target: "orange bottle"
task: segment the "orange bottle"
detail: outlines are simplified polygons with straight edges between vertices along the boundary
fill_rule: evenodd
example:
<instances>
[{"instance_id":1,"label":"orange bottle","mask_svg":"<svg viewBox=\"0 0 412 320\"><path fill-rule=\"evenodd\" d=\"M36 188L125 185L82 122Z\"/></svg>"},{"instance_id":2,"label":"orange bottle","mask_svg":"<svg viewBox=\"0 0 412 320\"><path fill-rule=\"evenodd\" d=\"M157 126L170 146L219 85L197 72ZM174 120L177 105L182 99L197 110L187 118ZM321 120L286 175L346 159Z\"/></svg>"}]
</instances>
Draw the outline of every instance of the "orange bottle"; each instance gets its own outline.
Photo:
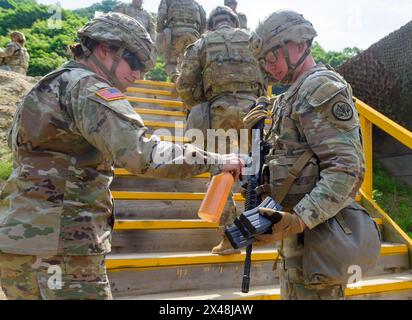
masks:
<instances>
[{"instance_id":1,"label":"orange bottle","mask_svg":"<svg viewBox=\"0 0 412 320\"><path fill-rule=\"evenodd\" d=\"M215 223L219 222L220 218L222 214L229 195L231 190L234 183L234 178L231 173L227 172L214 176L213 176L208 188L207 192L202 202L198 212L198 216L202 219L209 222Z\"/></svg>"}]
</instances>

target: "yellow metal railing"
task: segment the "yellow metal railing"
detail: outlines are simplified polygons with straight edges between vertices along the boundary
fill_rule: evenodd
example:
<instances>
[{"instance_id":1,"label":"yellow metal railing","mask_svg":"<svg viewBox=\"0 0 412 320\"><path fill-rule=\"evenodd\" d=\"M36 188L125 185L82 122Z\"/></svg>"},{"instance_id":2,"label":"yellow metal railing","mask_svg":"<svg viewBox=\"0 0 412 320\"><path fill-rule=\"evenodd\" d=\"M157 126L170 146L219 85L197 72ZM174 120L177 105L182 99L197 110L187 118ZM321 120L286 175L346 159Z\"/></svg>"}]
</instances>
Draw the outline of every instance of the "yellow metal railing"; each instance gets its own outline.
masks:
<instances>
[{"instance_id":1,"label":"yellow metal railing","mask_svg":"<svg viewBox=\"0 0 412 320\"><path fill-rule=\"evenodd\" d=\"M359 113L362 131L366 166L366 171L364 181L361 188L364 193L370 197L372 197L373 183L373 162L372 125L375 125L411 149L412 149L412 132L411 132L404 128L358 99L356 99L356 106Z\"/></svg>"}]
</instances>

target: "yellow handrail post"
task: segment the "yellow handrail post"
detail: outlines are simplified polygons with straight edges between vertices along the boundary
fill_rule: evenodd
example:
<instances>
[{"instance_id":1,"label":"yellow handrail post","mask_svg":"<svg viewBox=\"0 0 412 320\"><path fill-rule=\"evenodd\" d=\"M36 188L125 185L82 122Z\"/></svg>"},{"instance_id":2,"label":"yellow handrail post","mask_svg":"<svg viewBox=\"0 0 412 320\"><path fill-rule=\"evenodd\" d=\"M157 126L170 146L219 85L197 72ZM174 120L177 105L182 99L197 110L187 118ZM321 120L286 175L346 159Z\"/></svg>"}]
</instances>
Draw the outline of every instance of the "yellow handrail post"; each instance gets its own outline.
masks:
<instances>
[{"instance_id":1,"label":"yellow handrail post","mask_svg":"<svg viewBox=\"0 0 412 320\"><path fill-rule=\"evenodd\" d=\"M268 85L267 91L267 95L269 98L272 97L273 93L273 85Z\"/></svg>"},{"instance_id":2,"label":"yellow handrail post","mask_svg":"<svg viewBox=\"0 0 412 320\"><path fill-rule=\"evenodd\" d=\"M372 132L372 123L362 115L360 115L360 122L362 131L363 141L363 146L365 157L365 162L366 170L364 180L361 188L368 196L372 197L373 183L373 155Z\"/></svg>"}]
</instances>

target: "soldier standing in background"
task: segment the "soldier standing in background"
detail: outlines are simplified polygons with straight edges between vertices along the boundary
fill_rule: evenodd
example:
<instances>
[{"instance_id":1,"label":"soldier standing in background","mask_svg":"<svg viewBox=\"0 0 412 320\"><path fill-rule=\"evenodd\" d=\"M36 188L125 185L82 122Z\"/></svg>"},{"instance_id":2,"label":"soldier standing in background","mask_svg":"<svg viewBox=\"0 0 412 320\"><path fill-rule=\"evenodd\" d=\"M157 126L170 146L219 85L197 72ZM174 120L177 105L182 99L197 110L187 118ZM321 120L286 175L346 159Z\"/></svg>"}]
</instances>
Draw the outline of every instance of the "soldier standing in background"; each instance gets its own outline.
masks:
<instances>
[{"instance_id":1,"label":"soldier standing in background","mask_svg":"<svg viewBox=\"0 0 412 320\"><path fill-rule=\"evenodd\" d=\"M157 31L162 42L158 45L162 46L158 50L163 53L166 66L166 72L171 78L172 82L176 82L179 73L178 68L179 63L187 46L195 42L202 34L206 28L206 13L200 4L193 0L161 0L158 11L157 22Z\"/></svg>"},{"instance_id":2,"label":"soldier standing in background","mask_svg":"<svg viewBox=\"0 0 412 320\"><path fill-rule=\"evenodd\" d=\"M0 69L8 71L11 71L25 75L26 76L29 65L29 61L30 57L25 46L26 39L23 33L15 31L10 34L11 42L7 45L5 49L0 49Z\"/></svg>"},{"instance_id":3,"label":"soldier standing in background","mask_svg":"<svg viewBox=\"0 0 412 320\"><path fill-rule=\"evenodd\" d=\"M352 99L352 91L350 85L330 67L315 63L311 53L311 46L314 38L317 34L311 23L298 13L284 10L273 13L262 22L252 34L250 44L255 57L263 62L266 69L279 83L291 85L289 89L277 99L274 105L272 119L273 123L267 139L273 148L265 158L269 176L264 179L269 184L261 186L263 190L270 190L268 194L275 198L278 193L287 192L282 204L281 220L272 227L272 235L263 235L255 237L262 243L281 241L279 252L282 259L278 261L282 299L344 299L344 286L327 284L307 286L303 274L303 233L306 228L312 229L337 215L344 208L359 210L356 206L355 197L361 185L365 170L358 115ZM291 188L284 190L285 182L293 165L303 161L301 157L306 154L312 155L296 178ZM256 108L247 117L246 126L251 129L254 124L253 118L258 120L267 112ZM270 208L262 211L270 211L274 213Z\"/></svg>"},{"instance_id":4,"label":"soldier standing in background","mask_svg":"<svg viewBox=\"0 0 412 320\"><path fill-rule=\"evenodd\" d=\"M143 0L132 0L132 3L124 3L120 2L113 10L115 12L119 12L127 15L135 19L143 25L146 29L146 30L150 35L154 42L156 38L155 26L151 14L142 7L143 3Z\"/></svg>"},{"instance_id":5,"label":"soldier standing in background","mask_svg":"<svg viewBox=\"0 0 412 320\"><path fill-rule=\"evenodd\" d=\"M8 299L112 299L105 264L105 255L111 251L111 237L114 221L112 197L109 188L113 178L114 163L136 174L144 173L169 178L183 178L205 172L232 171L237 179L241 170L241 162L237 156L212 154L187 144L183 146L161 141L155 136L148 138L143 121L121 92L140 77L140 73L153 67L156 57L154 45L148 33L137 21L124 14L110 12L95 18L78 31L79 44L72 46L71 50L76 61L70 61L46 76L25 96L15 115L10 138L14 161L13 172L0 194L0 265L1 285ZM178 158L161 160L165 154L174 154Z\"/></svg>"},{"instance_id":6,"label":"soldier standing in background","mask_svg":"<svg viewBox=\"0 0 412 320\"><path fill-rule=\"evenodd\" d=\"M237 11L237 4L238 4L236 0L224 0L224 5L229 7L237 14L239 21L239 27L243 29L247 29L247 18L245 14L238 12Z\"/></svg>"},{"instance_id":7,"label":"soldier standing in background","mask_svg":"<svg viewBox=\"0 0 412 320\"><path fill-rule=\"evenodd\" d=\"M209 129L222 129L226 131L230 129L235 129L240 137L239 131L243 128L243 119L257 98L265 93L264 77L257 60L253 56L248 44L249 36L244 30L238 28L239 24L237 16L229 7L219 6L211 12L208 21L208 31L197 41L188 47L182 61L181 74L177 82L176 88L183 102L190 107L207 102L195 108L205 108L203 112L208 112L210 117ZM229 241L223 234L224 226L232 223L236 217L236 209L232 196L229 200L230 209L227 215L223 216L221 220L223 241L213 249L211 253L220 254L231 254L237 252L231 246ZM197 116L195 112L189 114L188 121L188 126L197 127L191 124L192 116ZM209 115L204 115L200 118L204 123ZM234 141L238 150L240 145L240 141Z\"/></svg>"}]
</instances>

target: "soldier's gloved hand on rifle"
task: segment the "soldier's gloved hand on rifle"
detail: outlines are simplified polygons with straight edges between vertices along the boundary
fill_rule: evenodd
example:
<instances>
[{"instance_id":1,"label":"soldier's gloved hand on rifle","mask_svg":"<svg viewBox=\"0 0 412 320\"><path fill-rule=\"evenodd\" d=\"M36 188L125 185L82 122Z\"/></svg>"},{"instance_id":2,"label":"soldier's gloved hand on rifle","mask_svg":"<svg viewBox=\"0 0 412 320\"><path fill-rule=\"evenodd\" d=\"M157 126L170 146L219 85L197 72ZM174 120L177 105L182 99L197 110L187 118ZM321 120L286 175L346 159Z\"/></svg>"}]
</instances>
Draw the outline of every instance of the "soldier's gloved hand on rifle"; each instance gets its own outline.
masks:
<instances>
[{"instance_id":1,"label":"soldier's gloved hand on rifle","mask_svg":"<svg viewBox=\"0 0 412 320\"><path fill-rule=\"evenodd\" d=\"M275 242L302 232L305 230L306 226L302 219L298 215L294 214L288 212L278 211L268 208L259 208L259 213L273 221L277 221L277 223L274 223L272 227L272 234L264 234L255 236L256 243L254 244L260 245L264 245Z\"/></svg>"},{"instance_id":2,"label":"soldier's gloved hand on rifle","mask_svg":"<svg viewBox=\"0 0 412 320\"><path fill-rule=\"evenodd\" d=\"M268 115L268 111L265 109L270 103L270 102L269 98L265 97L259 97L256 102L256 106L244 117L243 122L245 128L249 130L253 128L255 124L269 116Z\"/></svg>"}]
</instances>

